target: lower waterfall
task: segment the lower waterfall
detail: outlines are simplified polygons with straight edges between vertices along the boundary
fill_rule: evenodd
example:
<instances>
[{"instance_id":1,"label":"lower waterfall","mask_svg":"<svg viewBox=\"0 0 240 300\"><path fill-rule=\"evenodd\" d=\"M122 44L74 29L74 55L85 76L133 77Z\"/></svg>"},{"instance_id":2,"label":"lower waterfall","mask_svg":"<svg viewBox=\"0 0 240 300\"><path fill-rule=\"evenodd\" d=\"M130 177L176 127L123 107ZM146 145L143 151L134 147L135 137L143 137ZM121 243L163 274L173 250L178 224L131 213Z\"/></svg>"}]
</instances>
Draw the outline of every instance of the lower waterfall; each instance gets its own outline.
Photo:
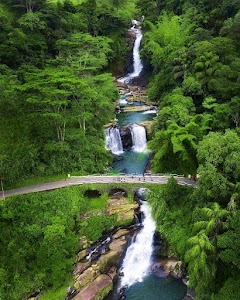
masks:
<instances>
[{"instance_id":1,"label":"lower waterfall","mask_svg":"<svg viewBox=\"0 0 240 300\"><path fill-rule=\"evenodd\" d=\"M106 149L111 151L112 153L117 155L123 153L123 147L121 138L120 133L118 128L111 127L106 129L105 130L106 148Z\"/></svg>"},{"instance_id":2,"label":"lower waterfall","mask_svg":"<svg viewBox=\"0 0 240 300\"><path fill-rule=\"evenodd\" d=\"M145 149L146 151L146 141L147 143L146 136L146 131L144 127L142 126L136 125L138 124L134 124L130 126L132 138L133 146L132 148L134 152L143 152Z\"/></svg>"},{"instance_id":3,"label":"lower waterfall","mask_svg":"<svg viewBox=\"0 0 240 300\"><path fill-rule=\"evenodd\" d=\"M151 208L147 202L144 202L141 206L141 211L144 215L144 219L142 223L143 227L136 237L135 241L128 247L123 263L121 270L123 274L120 284L120 288L130 287L132 285L137 282L141 282L146 275L148 275L149 270L151 262L151 256L153 249L152 243L153 241L153 237L156 227L156 225L151 214Z\"/></svg>"}]
</instances>

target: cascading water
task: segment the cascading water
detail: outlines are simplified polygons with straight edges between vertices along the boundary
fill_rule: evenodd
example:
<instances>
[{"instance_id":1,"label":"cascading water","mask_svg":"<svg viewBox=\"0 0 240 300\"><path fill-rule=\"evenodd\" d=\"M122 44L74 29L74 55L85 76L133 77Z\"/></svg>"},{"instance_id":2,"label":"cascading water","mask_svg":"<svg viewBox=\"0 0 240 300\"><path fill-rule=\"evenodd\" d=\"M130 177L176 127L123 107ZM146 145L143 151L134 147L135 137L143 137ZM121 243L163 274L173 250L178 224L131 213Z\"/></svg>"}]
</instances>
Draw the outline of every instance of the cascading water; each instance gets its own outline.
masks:
<instances>
[{"instance_id":1,"label":"cascading water","mask_svg":"<svg viewBox=\"0 0 240 300\"><path fill-rule=\"evenodd\" d=\"M136 125L138 124L134 124L130 126L132 138L133 145L132 150L135 152L143 152L145 149L146 151L146 141L147 143L146 136L146 131L144 127L142 126Z\"/></svg>"},{"instance_id":2,"label":"cascading water","mask_svg":"<svg viewBox=\"0 0 240 300\"><path fill-rule=\"evenodd\" d=\"M119 79L118 81L126 83L129 83L130 80L139 76L143 69L143 65L141 60L139 52L141 41L143 36L140 29L138 29L132 28L132 30L136 32L136 38L134 43L133 52L133 72L124 77Z\"/></svg>"},{"instance_id":3,"label":"cascading water","mask_svg":"<svg viewBox=\"0 0 240 300\"><path fill-rule=\"evenodd\" d=\"M123 274L120 284L120 288L130 287L132 285L137 282L141 282L146 275L148 275L151 262L151 256L153 249L152 243L153 241L153 237L156 227L155 221L153 219L151 213L151 209L148 203L144 202L141 206L141 212L144 214L143 227L139 233L138 233L136 238L134 242L128 247L125 258L124 257L122 268L121 270Z\"/></svg>"},{"instance_id":4,"label":"cascading water","mask_svg":"<svg viewBox=\"0 0 240 300\"><path fill-rule=\"evenodd\" d=\"M144 215L144 219L142 223L143 227L137 234L128 248L122 265L120 269L119 281L114 290L106 299L111 300L121 299L136 300L144 299L153 300L159 299L166 300L181 300L186 294L186 289L181 280L177 281L169 277L165 278L160 278L151 268L152 263L151 258L156 261L156 257L152 256L154 248L152 244L156 226L151 214L151 209L147 202L143 202L141 206L141 211ZM148 154L146 150L146 132L144 127L134 123L152 119L156 112L155 108L145 112L137 112L121 113L117 115L119 126L129 126L130 123L132 139L133 146L130 151L125 151L122 155L123 160L116 160L113 164L113 169L122 173L131 174L138 174L139 178L145 173L148 159ZM139 52L142 36L140 29L131 28L131 30L136 32L136 38L133 49L134 67L133 72L118 80L128 85L132 79L139 76L143 68L140 58ZM132 96L132 92L126 87L124 96L123 94L119 101L120 106L130 105L126 98ZM110 130L106 132L107 148L114 153L114 149L122 151L122 147L110 147L110 135L113 134ZM118 130L118 132L120 141L120 135Z\"/></svg>"},{"instance_id":5,"label":"cascading water","mask_svg":"<svg viewBox=\"0 0 240 300\"><path fill-rule=\"evenodd\" d=\"M123 153L123 147L120 134L119 129L115 127L112 127L105 129L105 135L106 145L106 149L111 151L114 154L118 155L122 153Z\"/></svg>"}]
</instances>

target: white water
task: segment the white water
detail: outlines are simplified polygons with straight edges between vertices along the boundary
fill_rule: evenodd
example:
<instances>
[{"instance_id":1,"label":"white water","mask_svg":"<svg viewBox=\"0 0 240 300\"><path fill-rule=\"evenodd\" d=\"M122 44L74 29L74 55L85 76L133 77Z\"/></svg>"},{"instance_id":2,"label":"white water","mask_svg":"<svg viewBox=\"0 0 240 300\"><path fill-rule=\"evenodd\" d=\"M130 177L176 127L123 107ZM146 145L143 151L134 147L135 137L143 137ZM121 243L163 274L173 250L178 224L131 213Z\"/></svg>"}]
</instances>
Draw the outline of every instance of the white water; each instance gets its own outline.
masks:
<instances>
[{"instance_id":1,"label":"white water","mask_svg":"<svg viewBox=\"0 0 240 300\"><path fill-rule=\"evenodd\" d=\"M87 260L89 260L95 252L99 251L100 248L104 245L110 242L111 238L109 237L108 236L105 240L100 243L101 244L96 245L96 247L91 250L90 251L88 255L86 257Z\"/></svg>"},{"instance_id":2,"label":"white water","mask_svg":"<svg viewBox=\"0 0 240 300\"><path fill-rule=\"evenodd\" d=\"M135 152L143 152L145 149L146 151L146 142L147 144L146 135L146 131L144 127L142 126L136 125L138 124L134 124L129 128L131 129L132 141L133 144L132 149Z\"/></svg>"},{"instance_id":3,"label":"white water","mask_svg":"<svg viewBox=\"0 0 240 300\"><path fill-rule=\"evenodd\" d=\"M143 68L139 52L141 41L143 36L140 29L131 28L131 30L135 31L136 33L136 38L134 43L133 52L133 72L126 75L126 76L119 79L117 80L124 83L129 83L130 80L139 76Z\"/></svg>"},{"instance_id":4,"label":"white water","mask_svg":"<svg viewBox=\"0 0 240 300\"><path fill-rule=\"evenodd\" d=\"M120 283L120 289L123 287L129 287L137 282L141 282L146 275L148 275L151 262L151 256L153 249L152 243L153 241L153 237L156 227L155 221L153 219L151 213L151 208L147 202L144 202L141 206L141 210L143 213L145 218L142 224L144 226L138 234L134 242L128 247L125 258L124 258L122 267L121 272L123 272L123 276Z\"/></svg>"},{"instance_id":5,"label":"white water","mask_svg":"<svg viewBox=\"0 0 240 300\"><path fill-rule=\"evenodd\" d=\"M154 110L148 110L143 112L143 114L157 114L157 112L154 108Z\"/></svg>"},{"instance_id":6,"label":"white water","mask_svg":"<svg viewBox=\"0 0 240 300\"><path fill-rule=\"evenodd\" d=\"M127 100L125 99L119 99L119 105L123 105L123 106L128 104Z\"/></svg>"},{"instance_id":7,"label":"white water","mask_svg":"<svg viewBox=\"0 0 240 300\"><path fill-rule=\"evenodd\" d=\"M120 129L111 127L106 129L105 128L105 133L106 149L111 151L114 154L118 155L122 153L123 153L123 147L119 130Z\"/></svg>"}]
</instances>

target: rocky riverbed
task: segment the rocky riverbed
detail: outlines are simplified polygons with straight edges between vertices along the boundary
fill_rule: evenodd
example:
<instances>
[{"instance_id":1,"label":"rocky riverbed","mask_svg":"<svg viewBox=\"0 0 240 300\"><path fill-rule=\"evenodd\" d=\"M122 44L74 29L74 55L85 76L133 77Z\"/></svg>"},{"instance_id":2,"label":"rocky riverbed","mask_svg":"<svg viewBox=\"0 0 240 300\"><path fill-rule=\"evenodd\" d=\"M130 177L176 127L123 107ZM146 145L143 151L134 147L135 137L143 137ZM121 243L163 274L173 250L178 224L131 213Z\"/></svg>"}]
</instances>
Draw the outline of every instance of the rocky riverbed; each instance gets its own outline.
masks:
<instances>
[{"instance_id":1,"label":"rocky riverbed","mask_svg":"<svg viewBox=\"0 0 240 300\"><path fill-rule=\"evenodd\" d=\"M120 227L96 243L90 244L83 236L79 242L83 245L81 251L77 254L75 270L73 274L74 276L74 282L72 286L69 290L69 299L79 300L102 299L112 290L114 281L118 275L117 271L129 238L140 227L134 226L130 226L127 228ZM140 205L135 202L130 203L127 197L124 197L118 192L108 199L106 214L109 215L117 214L117 219L120 223L125 224L123 223L129 224L133 222L135 213L139 206Z\"/></svg>"}]
</instances>

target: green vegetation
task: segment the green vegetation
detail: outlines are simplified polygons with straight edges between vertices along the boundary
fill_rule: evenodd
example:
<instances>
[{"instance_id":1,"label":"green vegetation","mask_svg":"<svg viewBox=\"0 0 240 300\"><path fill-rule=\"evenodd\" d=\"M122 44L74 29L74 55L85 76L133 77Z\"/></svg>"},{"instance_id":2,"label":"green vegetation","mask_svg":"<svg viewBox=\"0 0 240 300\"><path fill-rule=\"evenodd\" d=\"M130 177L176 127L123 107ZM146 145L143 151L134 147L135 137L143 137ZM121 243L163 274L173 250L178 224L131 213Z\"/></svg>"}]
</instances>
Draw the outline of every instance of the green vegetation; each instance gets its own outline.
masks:
<instances>
[{"instance_id":1,"label":"green vegetation","mask_svg":"<svg viewBox=\"0 0 240 300\"><path fill-rule=\"evenodd\" d=\"M123 72L124 64L129 47L125 37L125 33L135 8L134 1L126 0L122 2L108 0L102 1L89 0L83 1L25 1L3 0L0 5L0 88L1 92L0 109L0 178L5 188L9 188L26 179L53 176L57 174L86 174L105 171L112 159L105 147L103 127L110 119L114 118L114 102L118 96L111 72L116 73Z\"/></svg>"},{"instance_id":2,"label":"green vegetation","mask_svg":"<svg viewBox=\"0 0 240 300\"><path fill-rule=\"evenodd\" d=\"M24 181L73 174L99 173L106 170L112 158L104 147L103 125L114 117L114 101L119 97L111 74L122 74L129 47L124 35L133 15L144 16L143 29L144 35L141 54L151 74L147 91L150 99L158 105L159 111L153 130L153 138L149 143L153 156L152 165L154 172L161 172L200 175L196 189L178 186L172 178L166 187L148 186L152 189L151 201L158 228L169 244L169 252L174 253L182 259L189 277L189 284L197 291L197 300L237 300L240 281L240 239L240 130L240 0L187 0L183 1L161 0L86 0L82 1L28 0L2 0L0 4L0 91L0 179L5 187L16 186ZM78 242L79 236L84 235L93 240L101 236L102 232L116 224L116 217L107 217L102 214L106 204L106 190L109 186L96 186L90 188L102 190L104 194L97 200L84 198L84 192L88 187L74 187L55 191L8 198L0 204L0 220L1 226L0 249L3 254L0 258L0 299L22 299L38 289L53 289L43 297L50 299L59 299L72 268L76 251L81 247ZM136 185L130 185L127 191L134 191ZM115 184L121 188L128 185Z\"/></svg>"},{"instance_id":3,"label":"green vegetation","mask_svg":"<svg viewBox=\"0 0 240 300\"><path fill-rule=\"evenodd\" d=\"M231 31L239 26L238 21L240 1L196 1L192 0L180 1L167 1L149 1L157 8L150 13L146 11L145 18L143 25L144 35L142 54L152 70L152 75L148 88L149 97L159 105L159 113L155 124L154 139L148 144L153 151L153 168L155 172L172 172L196 175L198 166L197 155L198 143L211 131L223 132L227 129L236 130L239 126L239 92L239 55L240 51L239 44ZM144 5L139 0L138 5L144 9Z\"/></svg>"},{"instance_id":4,"label":"green vegetation","mask_svg":"<svg viewBox=\"0 0 240 300\"><path fill-rule=\"evenodd\" d=\"M224 207L219 204L220 199L216 198L204 204L202 196L205 196L205 191L199 186L194 192L192 188L179 186L175 180L171 179L168 184L157 191L151 193L150 202L152 206L154 216L157 222L157 227L159 231L168 243L167 255L177 255L183 262L189 278L189 285L196 290L197 294L196 299L202 300L213 299L239 299L238 290L240 270L239 269L239 250L240 242L239 238L240 230L240 215L238 209L233 210L231 206Z\"/></svg>"},{"instance_id":5,"label":"green vegetation","mask_svg":"<svg viewBox=\"0 0 240 300\"><path fill-rule=\"evenodd\" d=\"M238 299L240 271L239 256L239 247L240 221L239 217L240 193L239 185L240 179L240 134L239 130L240 118L239 61L240 49L239 38L240 18L240 1L204 1L187 0L183 1L136 1L145 17L143 25L144 35L142 54L152 72L148 88L148 96L160 107L153 130L153 139L148 143L153 152L152 168L156 172L173 172L200 176L195 190L178 186L173 180L165 187L152 195L151 202L159 230L169 243L169 252L174 253L183 260L189 279L190 286L195 289L199 300L220 299Z\"/></svg>"},{"instance_id":6,"label":"green vegetation","mask_svg":"<svg viewBox=\"0 0 240 300\"><path fill-rule=\"evenodd\" d=\"M67 281L70 280L76 253L82 246L79 242L79 237L84 235L90 240L94 241L101 237L102 233L109 230L118 224L115 216L107 216L104 214L106 207L108 195L108 190L111 186L106 187L101 185L91 186L77 186L60 189L53 191L29 194L10 197L0 203L0 224L1 228L0 251L5 254L0 257L0 299L22 299L39 289L41 290L52 289L44 295L42 299L62 299L66 294ZM84 196L85 191L89 189L98 189L103 192L102 196L92 199Z\"/></svg>"}]
</instances>

